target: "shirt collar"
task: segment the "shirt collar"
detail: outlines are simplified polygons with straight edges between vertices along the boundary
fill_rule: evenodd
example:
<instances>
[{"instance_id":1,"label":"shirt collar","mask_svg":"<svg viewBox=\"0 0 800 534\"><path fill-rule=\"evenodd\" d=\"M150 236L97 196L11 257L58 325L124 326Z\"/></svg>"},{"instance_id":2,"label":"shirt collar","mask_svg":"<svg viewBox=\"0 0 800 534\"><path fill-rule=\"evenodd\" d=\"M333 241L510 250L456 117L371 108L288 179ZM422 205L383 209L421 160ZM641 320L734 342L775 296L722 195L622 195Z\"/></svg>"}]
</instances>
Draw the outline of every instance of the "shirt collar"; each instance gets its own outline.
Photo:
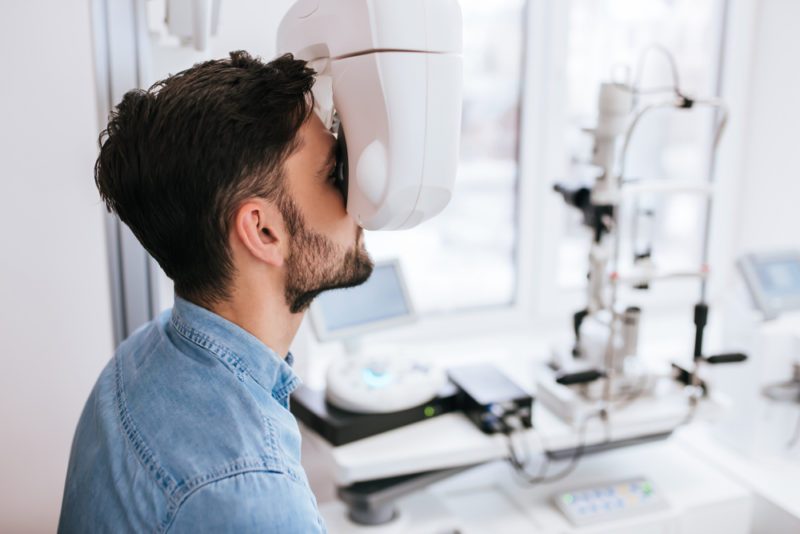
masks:
<instances>
[{"instance_id":1,"label":"shirt collar","mask_svg":"<svg viewBox=\"0 0 800 534\"><path fill-rule=\"evenodd\" d=\"M294 358L290 351L284 359L254 336L237 325L208 310L176 296L170 319L172 325L178 333L191 342L211 352L242 381L248 375L265 389L270 392L275 399L285 404L288 395L299 386L300 380L291 368Z\"/></svg>"}]
</instances>

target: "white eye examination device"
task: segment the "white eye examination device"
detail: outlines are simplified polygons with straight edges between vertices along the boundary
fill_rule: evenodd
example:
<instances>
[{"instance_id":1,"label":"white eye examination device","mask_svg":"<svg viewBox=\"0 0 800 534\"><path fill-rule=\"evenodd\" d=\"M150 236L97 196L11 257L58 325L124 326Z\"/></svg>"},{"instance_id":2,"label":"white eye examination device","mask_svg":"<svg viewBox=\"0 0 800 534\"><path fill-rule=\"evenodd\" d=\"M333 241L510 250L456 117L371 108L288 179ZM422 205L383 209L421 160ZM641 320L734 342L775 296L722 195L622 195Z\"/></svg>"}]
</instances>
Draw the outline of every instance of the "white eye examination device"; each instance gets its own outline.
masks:
<instances>
[{"instance_id":1,"label":"white eye examination device","mask_svg":"<svg viewBox=\"0 0 800 534\"><path fill-rule=\"evenodd\" d=\"M455 181L460 133L462 92L462 35L461 12L457 0L298 0L283 19L278 30L278 51L308 61L317 72L314 94L319 106L328 106L329 119L334 109L338 117L339 163L341 186L346 197L348 213L366 230L395 230L411 228L441 212L450 200ZM324 110L320 115L326 123Z\"/></svg>"}]
</instances>

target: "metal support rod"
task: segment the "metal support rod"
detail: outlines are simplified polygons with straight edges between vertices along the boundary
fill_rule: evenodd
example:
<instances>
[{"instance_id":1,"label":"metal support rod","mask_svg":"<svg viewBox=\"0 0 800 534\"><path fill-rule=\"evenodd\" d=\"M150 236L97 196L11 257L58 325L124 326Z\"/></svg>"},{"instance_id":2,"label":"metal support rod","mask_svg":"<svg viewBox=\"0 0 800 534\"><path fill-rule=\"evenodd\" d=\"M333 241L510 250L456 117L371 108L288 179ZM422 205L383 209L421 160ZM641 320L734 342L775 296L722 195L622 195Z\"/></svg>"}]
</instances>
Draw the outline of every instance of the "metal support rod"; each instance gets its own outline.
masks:
<instances>
[{"instance_id":1,"label":"metal support rod","mask_svg":"<svg viewBox=\"0 0 800 534\"><path fill-rule=\"evenodd\" d=\"M719 116L717 121L711 149L711 153L708 164L707 179L709 186L713 185L716 168L716 157L719 144L723 133L728 121L729 114L727 106L718 99L711 99L707 100L699 100L695 101L695 105L705 105L711 107L715 110L715 119ZM701 248L702 254L701 263L704 269L708 267L710 255L710 232L713 204L713 193L707 196L706 204L705 223L703 229L703 235ZM701 279L700 301L704 303L707 299L707 279Z\"/></svg>"}]
</instances>

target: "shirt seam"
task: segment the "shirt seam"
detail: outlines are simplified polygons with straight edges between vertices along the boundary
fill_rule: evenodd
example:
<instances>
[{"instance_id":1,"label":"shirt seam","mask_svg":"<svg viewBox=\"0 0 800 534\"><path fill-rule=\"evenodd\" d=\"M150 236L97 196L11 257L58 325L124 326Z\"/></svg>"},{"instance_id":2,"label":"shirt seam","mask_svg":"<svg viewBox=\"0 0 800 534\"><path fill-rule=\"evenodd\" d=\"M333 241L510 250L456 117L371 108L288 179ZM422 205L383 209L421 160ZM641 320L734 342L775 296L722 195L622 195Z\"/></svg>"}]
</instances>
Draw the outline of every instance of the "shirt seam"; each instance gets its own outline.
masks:
<instances>
[{"instance_id":1,"label":"shirt seam","mask_svg":"<svg viewBox=\"0 0 800 534\"><path fill-rule=\"evenodd\" d=\"M286 472L272 469L267 464L258 464L250 465L246 462L241 466L237 468L237 462L235 462L228 468L216 473L211 473L196 477L192 480L203 479L202 482L195 482L195 485L190 488L187 484L187 489L182 493L179 500L175 500L171 505L166 518L157 532L166 534L173 525L175 519L188 499L210 485L242 474L257 473L282 477L297 483L291 476L288 476Z\"/></svg>"},{"instance_id":2,"label":"shirt seam","mask_svg":"<svg viewBox=\"0 0 800 534\"><path fill-rule=\"evenodd\" d=\"M281 401L285 400L297 387L300 381L299 377L295 376L288 382L278 389L272 391L272 395L276 400Z\"/></svg>"},{"instance_id":3,"label":"shirt seam","mask_svg":"<svg viewBox=\"0 0 800 534\"><path fill-rule=\"evenodd\" d=\"M115 356L115 394L119 421L127 439L138 461L153 478L156 485L169 502L170 496L177 486L175 480L160 463L156 454L147 444L134 422L133 418L128 409L120 360L118 356Z\"/></svg>"},{"instance_id":4,"label":"shirt seam","mask_svg":"<svg viewBox=\"0 0 800 534\"><path fill-rule=\"evenodd\" d=\"M173 314L170 323L179 335L188 341L212 353L224 363L233 369L236 378L243 382L243 376L246 375L253 378L246 365L234 352L215 341L209 336L176 319Z\"/></svg>"}]
</instances>

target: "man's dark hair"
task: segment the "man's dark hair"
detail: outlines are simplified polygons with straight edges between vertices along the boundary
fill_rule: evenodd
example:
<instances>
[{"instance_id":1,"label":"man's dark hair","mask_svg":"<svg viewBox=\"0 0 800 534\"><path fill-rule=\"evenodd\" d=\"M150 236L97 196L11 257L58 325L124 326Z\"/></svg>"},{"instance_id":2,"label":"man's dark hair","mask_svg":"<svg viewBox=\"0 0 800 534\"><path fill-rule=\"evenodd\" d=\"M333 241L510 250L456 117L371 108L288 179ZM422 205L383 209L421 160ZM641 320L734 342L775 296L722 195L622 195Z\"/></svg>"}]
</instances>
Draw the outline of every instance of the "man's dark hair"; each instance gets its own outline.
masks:
<instances>
[{"instance_id":1,"label":"man's dark hair","mask_svg":"<svg viewBox=\"0 0 800 534\"><path fill-rule=\"evenodd\" d=\"M112 113L107 129L100 135L100 153L95 166L95 181L105 205L125 222L174 283L177 295L204 305L227 299L234 270L227 236L235 211L247 198L262 197L281 203L283 196L283 162L298 146L297 132L312 110L314 71L288 54L266 63L242 51L231 52L229 59L206 61L154 84L147 90L129 91Z\"/></svg>"}]
</instances>

